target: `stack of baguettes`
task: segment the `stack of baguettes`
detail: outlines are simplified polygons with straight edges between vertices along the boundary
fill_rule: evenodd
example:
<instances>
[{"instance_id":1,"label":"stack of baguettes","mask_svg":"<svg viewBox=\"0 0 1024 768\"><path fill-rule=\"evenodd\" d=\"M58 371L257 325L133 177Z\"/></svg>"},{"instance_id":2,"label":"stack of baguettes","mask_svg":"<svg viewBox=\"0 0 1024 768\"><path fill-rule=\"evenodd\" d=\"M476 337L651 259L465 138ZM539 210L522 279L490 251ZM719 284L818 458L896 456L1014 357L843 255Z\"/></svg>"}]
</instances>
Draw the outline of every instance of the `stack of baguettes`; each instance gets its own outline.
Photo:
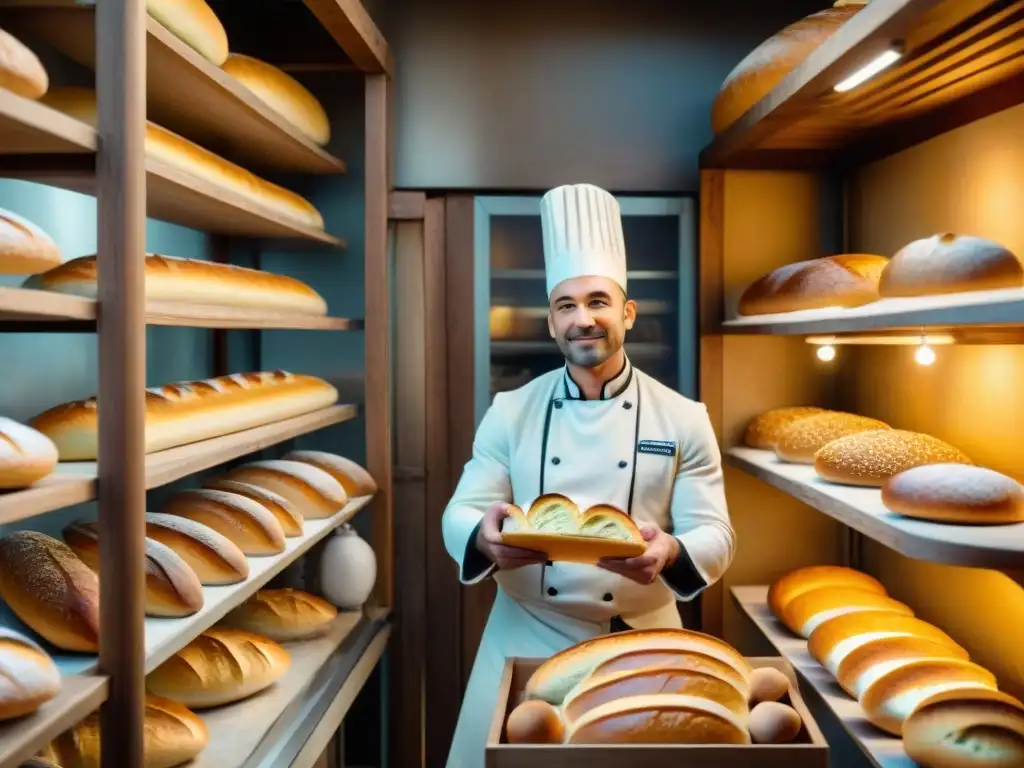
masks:
<instances>
[{"instance_id":1,"label":"stack of baguettes","mask_svg":"<svg viewBox=\"0 0 1024 768\"><path fill-rule=\"evenodd\" d=\"M903 739L907 755L924 765L945 768L1024 765L1024 704L999 690L995 677L988 670L971 661L967 652L942 630L916 617L908 606L889 597L883 584L868 574L842 566L812 566L791 571L773 583L768 592L768 606L773 615L792 632L807 639L809 654L834 677L844 692L858 701L867 719L880 730Z\"/></svg>"}]
</instances>

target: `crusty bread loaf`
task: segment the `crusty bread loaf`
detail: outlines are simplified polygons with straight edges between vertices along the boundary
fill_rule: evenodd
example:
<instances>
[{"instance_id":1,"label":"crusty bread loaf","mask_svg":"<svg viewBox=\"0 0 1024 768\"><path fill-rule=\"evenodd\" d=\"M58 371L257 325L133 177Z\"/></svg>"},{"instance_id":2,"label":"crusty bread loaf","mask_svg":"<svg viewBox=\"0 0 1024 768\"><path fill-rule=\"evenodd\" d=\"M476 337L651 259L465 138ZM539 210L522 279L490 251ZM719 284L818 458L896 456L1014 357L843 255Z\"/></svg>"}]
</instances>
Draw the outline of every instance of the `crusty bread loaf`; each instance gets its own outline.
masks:
<instances>
[{"instance_id":1,"label":"crusty bread loaf","mask_svg":"<svg viewBox=\"0 0 1024 768\"><path fill-rule=\"evenodd\" d=\"M34 712L38 707L58 694L62 687L61 674L53 660L37 643L20 633L5 627L0 627L0 720L9 720Z\"/></svg>"},{"instance_id":2,"label":"crusty bread loaf","mask_svg":"<svg viewBox=\"0 0 1024 768\"><path fill-rule=\"evenodd\" d=\"M145 700L143 744L144 748L143 768L173 768L189 761L200 753L209 744L209 731L202 719L181 704L169 699L147 694ZM64 732L51 742L41 755L64 768L100 768L100 712L94 712L72 728Z\"/></svg>"},{"instance_id":3,"label":"crusty bread loaf","mask_svg":"<svg viewBox=\"0 0 1024 768\"><path fill-rule=\"evenodd\" d=\"M338 401L338 392L330 383L315 377L276 371L236 374L200 381L171 383L159 388L146 389L146 453L242 431L329 407ZM96 459L98 446L98 410L96 398L57 405L34 418L30 425L49 437L57 445L61 461L87 461Z\"/></svg>"},{"instance_id":4,"label":"crusty bread loaf","mask_svg":"<svg viewBox=\"0 0 1024 768\"><path fill-rule=\"evenodd\" d=\"M267 311L315 315L326 315L327 305L321 295L304 283L291 277L234 265L147 253L145 260L145 292L148 300L261 309ZM57 292L96 299L98 294L98 271L96 255L72 259L59 266L27 279L22 287Z\"/></svg>"},{"instance_id":5,"label":"crusty bread loaf","mask_svg":"<svg viewBox=\"0 0 1024 768\"><path fill-rule=\"evenodd\" d=\"M27 626L58 648L69 651L98 652L99 630L99 578L61 541L36 531L22 530L12 532L0 538L0 597Z\"/></svg>"},{"instance_id":6,"label":"crusty bread loaf","mask_svg":"<svg viewBox=\"0 0 1024 768\"><path fill-rule=\"evenodd\" d=\"M316 144L323 146L330 140L330 125L328 117L320 102L299 82L278 68L252 57L232 52L222 66L223 70L238 81L262 101Z\"/></svg>"},{"instance_id":7,"label":"crusty bread loaf","mask_svg":"<svg viewBox=\"0 0 1024 768\"><path fill-rule=\"evenodd\" d=\"M838 0L833 6L791 23L761 43L744 57L727 76L720 88L712 107L711 121L713 132L718 134L723 132L774 88L818 47L829 38L866 3Z\"/></svg>"},{"instance_id":8,"label":"crusty bread loaf","mask_svg":"<svg viewBox=\"0 0 1024 768\"><path fill-rule=\"evenodd\" d=\"M750 744L750 738L746 725L746 718L742 718L715 701L701 697L670 694L652 694L616 699L588 711L569 726L566 737L567 744Z\"/></svg>"},{"instance_id":9,"label":"crusty bread loaf","mask_svg":"<svg viewBox=\"0 0 1024 768\"><path fill-rule=\"evenodd\" d=\"M289 588L261 590L227 614L221 622L223 626L246 630L269 638L277 642L290 642L314 637L326 631L338 614L337 608L322 598L305 592Z\"/></svg>"},{"instance_id":10,"label":"crusty bread loaf","mask_svg":"<svg viewBox=\"0 0 1024 768\"><path fill-rule=\"evenodd\" d=\"M225 30L212 8L203 0L147 0L147 9L150 15L180 39L199 53L205 58L217 66L223 65L229 54L229 45Z\"/></svg>"},{"instance_id":11,"label":"crusty bread loaf","mask_svg":"<svg viewBox=\"0 0 1024 768\"><path fill-rule=\"evenodd\" d=\"M656 648L620 653L595 666L586 679L596 683L608 677L631 671L652 668L679 670L715 676L724 680L741 692L748 693L748 683L746 677L733 666L705 653L689 650ZM757 670L753 670L751 679L756 676Z\"/></svg>"},{"instance_id":12,"label":"crusty bread loaf","mask_svg":"<svg viewBox=\"0 0 1024 768\"><path fill-rule=\"evenodd\" d=\"M948 523L967 524L1006 524L1024 521L1024 488L1017 480L987 468L955 463L938 463L914 467L889 478L882 487L881 495L882 503L891 511L906 516Z\"/></svg>"},{"instance_id":13,"label":"crusty bread loaf","mask_svg":"<svg viewBox=\"0 0 1024 768\"><path fill-rule=\"evenodd\" d=\"M148 166L156 162L206 181L225 191L245 198L247 204L254 204L297 224L315 229L323 229L323 217L312 204L299 195L270 182L161 126L148 122L146 128L145 146ZM97 123L96 99L94 90L73 86L64 86L52 90L41 100L49 106L95 127Z\"/></svg>"},{"instance_id":14,"label":"crusty bread loaf","mask_svg":"<svg viewBox=\"0 0 1024 768\"><path fill-rule=\"evenodd\" d=\"M844 436L864 431L890 429L889 425L882 421L850 413L830 412L815 414L796 421L780 430L775 446L776 455L779 460L787 462L813 464L817 452L830 442Z\"/></svg>"},{"instance_id":15,"label":"crusty bread loaf","mask_svg":"<svg viewBox=\"0 0 1024 768\"><path fill-rule=\"evenodd\" d=\"M919 765L941 768L1011 768L1024 765L1024 703L1008 694L988 688L972 688L947 691L932 695L921 701L905 720L902 727L903 746L908 757Z\"/></svg>"},{"instance_id":16,"label":"crusty bread loaf","mask_svg":"<svg viewBox=\"0 0 1024 768\"><path fill-rule=\"evenodd\" d=\"M925 659L955 659L970 661L968 654L964 649L937 642L924 637L913 635L882 637L862 644L847 654L837 668L836 679L845 691L854 698L859 698L865 689L883 675L901 665Z\"/></svg>"},{"instance_id":17,"label":"crusty bread loaf","mask_svg":"<svg viewBox=\"0 0 1024 768\"><path fill-rule=\"evenodd\" d=\"M194 614L203 607L204 598L201 584L196 574L174 550L155 540L146 538L145 593L145 611L147 615L158 617L182 617ZM77 521L65 527L61 533L65 541L82 561L99 576L100 567L100 545L97 525L91 522Z\"/></svg>"},{"instance_id":18,"label":"crusty bread loaf","mask_svg":"<svg viewBox=\"0 0 1024 768\"><path fill-rule=\"evenodd\" d=\"M867 719L878 728L895 736L900 736L903 722L919 703L929 696L944 691L967 688L998 688L995 676L989 671L975 663L958 659L922 659L895 667L877 678L862 690L859 701Z\"/></svg>"},{"instance_id":19,"label":"crusty bread loaf","mask_svg":"<svg viewBox=\"0 0 1024 768\"><path fill-rule=\"evenodd\" d=\"M806 638L822 623L837 616L860 611L889 611L911 616L915 614L909 606L890 597L854 587L829 586L805 592L791 600L784 610L787 622L796 628L802 637Z\"/></svg>"},{"instance_id":20,"label":"crusty bread loaf","mask_svg":"<svg viewBox=\"0 0 1024 768\"><path fill-rule=\"evenodd\" d=\"M204 488L228 492L246 497L258 503L274 515L280 524L286 537L294 537L301 536L303 532L303 517L292 502L280 495L259 486L214 477L204 481Z\"/></svg>"},{"instance_id":21,"label":"crusty bread loaf","mask_svg":"<svg viewBox=\"0 0 1024 768\"><path fill-rule=\"evenodd\" d=\"M815 456L814 465L816 473L826 481L841 484L880 487L891 477L914 467L935 463L958 463L971 465L972 461L955 447L927 434L893 429L860 432L836 439L821 448Z\"/></svg>"},{"instance_id":22,"label":"crusty bread loaf","mask_svg":"<svg viewBox=\"0 0 1024 768\"><path fill-rule=\"evenodd\" d=\"M279 460L267 460L248 463L227 472L220 479L257 485L285 498L302 514L304 519L323 519L332 516L342 510L348 502L348 497L340 483L329 474L313 466L302 462Z\"/></svg>"},{"instance_id":23,"label":"crusty bread loaf","mask_svg":"<svg viewBox=\"0 0 1024 768\"><path fill-rule=\"evenodd\" d=\"M886 589L878 580L868 574L842 566L821 565L799 568L788 572L773 582L768 591L768 605L773 615L793 632L799 634L799 628L787 623L785 608L794 599L805 592L831 586L860 589L880 595L886 595Z\"/></svg>"},{"instance_id":24,"label":"crusty bread loaf","mask_svg":"<svg viewBox=\"0 0 1024 768\"><path fill-rule=\"evenodd\" d=\"M5 417L0 417L0 489L14 489L27 487L52 473L58 461L58 453L56 445L46 436L32 428Z\"/></svg>"},{"instance_id":25,"label":"crusty bread loaf","mask_svg":"<svg viewBox=\"0 0 1024 768\"><path fill-rule=\"evenodd\" d=\"M878 291L882 297L901 297L944 294L1021 287L1024 283L1024 266L1014 254L999 243L979 237L943 233L909 243L896 253L881 275Z\"/></svg>"},{"instance_id":26,"label":"crusty bread loaf","mask_svg":"<svg viewBox=\"0 0 1024 768\"><path fill-rule=\"evenodd\" d=\"M206 526L228 538L248 556L266 556L279 554L285 550L285 535L281 525L273 514L260 504L245 496L224 491L208 489L192 489L176 493L168 499L163 508L164 513L183 517Z\"/></svg>"},{"instance_id":27,"label":"crusty bread loaf","mask_svg":"<svg viewBox=\"0 0 1024 768\"><path fill-rule=\"evenodd\" d=\"M301 450L295 450L287 453L282 459L308 463L331 474L344 488L349 498L372 495L377 492L378 486L368 471L355 462L345 457L321 451Z\"/></svg>"},{"instance_id":28,"label":"crusty bread loaf","mask_svg":"<svg viewBox=\"0 0 1024 768\"><path fill-rule=\"evenodd\" d=\"M781 431L794 422L805 417L823 412L824 409L813 406L786 406L768 410L759 414L749 421L745 430L744 439L744 444L751 448L774 450L776 442Z\"/></svg>"},{"instance_id":29,"label":"crusty bread loaf","mask_svg":"<svg viewBox=\"0 0 1024 768\"><path fill-rule=\"evenodd\" d=\"M41 272L59 266L63 258L60 249L51 237L37 225L11 211L0 208L0 274L31 274Z\"/></svg>"},{"instance_id":30,"label":"crusty bread loaf","mask_svg":"<svg viewBox=\"0 0 1024 768\"><path fill-rule=\"evenodd\" d=\"M780 267L753 282L741 295L738 310L742 316L769 314L830 307L853 307L878 300L878 280L888 260L884 257L866 254L845 254L797 262Z\"/></svg>"},{"instance_id":31,"label":"crusty bread loaf","mask_svg":"<svg viewBox=\"0 0 1024 768\"><path fill-rule=\"evenodd\" d=\"M27 99L38 99L45 94L49 86L48 74L37 55L19 40L0 27L0 89L8 90Z\"/></svg>"},{"instance_id":32,"label":"crusty bread loaf","mask_svg":"<svg viewBox=\"0 0 1024 768\"><path fill-rule=\"evenodd\" d=\"M213 586L233 584L245 580L249 574L248 561L241 549L228 538L207 526L181 516L156 513L146 513L146 537L167 546L178 554L197 576L201 584Z\"/></svg>"},{"instance_id":33,"label":"crusty bread loaf","mask_svg":"<svg viewBox=\"0 0 1024 768\"><path fill-rule=\"evenodd\" d=\"M217 706L246 698L270 686L282 677L290 668L290 654L286 649L268 638L238 629L212 628L202 634L150 673L146 680L147 691L172 699L188 707L199 709Z\"/></svg>"}]
</instances>

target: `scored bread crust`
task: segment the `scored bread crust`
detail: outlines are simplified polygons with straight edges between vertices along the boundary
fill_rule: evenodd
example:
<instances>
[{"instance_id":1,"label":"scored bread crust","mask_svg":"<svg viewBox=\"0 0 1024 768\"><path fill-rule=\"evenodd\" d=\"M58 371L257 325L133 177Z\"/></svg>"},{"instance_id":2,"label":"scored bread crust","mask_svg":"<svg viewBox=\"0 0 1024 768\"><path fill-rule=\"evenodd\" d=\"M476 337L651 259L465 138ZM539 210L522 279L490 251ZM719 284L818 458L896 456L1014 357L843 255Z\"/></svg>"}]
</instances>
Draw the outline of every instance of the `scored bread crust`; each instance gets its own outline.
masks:
<instances>
[{"instance_id":1,"label":"scored bread crust","mask_svg":"<svg viewBox=\"0 0 1024 768\"><path fill-rule=\"evenodd\" d=\"M909 606L886 595L882 595L856 588L846 588L839 586L829 586L804 592L790 601L784 610L787 624L798 628L798 633L805 638L809 637L816 627L828 620L837 616L862 611L887 611L913 616L914 612Z\"/></svg>"},{"instance_id":2,"label":"scored bread crust","mask_svg":"<svg viewBox=\"0 0 1024 768\"><path fill-rule=\"evenodd\" d=\"M747 678L733 666L711 655L696 650L664 649L655 648L624 652L610 658L596 665L584 680L596 683L607 677L630 671L651 668L688 670L693 672L713 675L726 681L748 697L750 687Z\"/></svg>"},{"instance_id":3,"label":"scored bread crust","mask_svg":"<svg viewBox=\"0 0 1024 768\"><path fill-rule=\"evenodd\" d=\"M778 459L787 462L813 464L817 451L832 441L844 436L864 431L891 429L888 424L879 420L850 413L829 411L825 413L816 414L795 421L781 430L776 441L775 450Z\"/></svg>"},{"instance_id":4,"label":"scored bread crust","mask_svg":"<svg viewBox=\"0 0 1024 768\"><path fill-rule=\"evenodd\" d=\"M314 637L326 631L338 614L337 608L322 598L305 592L289 588L261 590L227 614L221 622L223 626L241 629L265 636L277 642L289 642Z\"/></svg>"},{"instance_id":5,"label":"scored bread crust","mask_svg":"<svg viewBox=\"0 0 1024 768\"><path fill-rule=\"evenodd\" d=\"M867 254L843 254L787 264L774 270L752 283L741 295L738 311L741 316L771 314L829 307L854 307L878 300L878 281L888 260L882 256Z\"/></svg>"},{"instance_id":6,"label":"scored bread crust","mask_svg":"<svg viewBox=\"0 0 1024 768\"><path fill-rule=\"evenodd\" d=\"M310 464L332 475L343 487L350 498L373 495L379 490L376 482L365 468L345 457L321 451L303 450L293 450L284 455L283 460L297 461Z\"/></svg>"},{"instance_id":7,"label":"scored bread crust","mask_svg":"<svg viewBox=\"0 0 1024 768\"><path fill-rule=\"evenodd\" d=\"M799 634L798 628L788 622L785 609L789 602L805 592L831 586L861 589L880 595L886 595L887 591L880 581L866 573L843 566L822 565L799 568L788 572L773 582L769 589L767 599L769 609L775 617L794 633Z\"/></svg>"},{"instance_id":8,"label":"scored bread crust","mask_svg":"<svg viewBox=\"0 0 1024 768\"><path fill-rule=\"evenodd\" d=\"M197 575L201 584L210 586L234 584L246 579L250 573L248 561L241 549L228 538L206 526L184 517L159 513L146 513L146 537L161 543L175 551Z\"/></svg>"},{"instance_id":9,"label":"scored bread crust","mask_svg":"<svg viewBox=\"0 0 1024 768\"><path fill-rule=\"evenodd\" d=\"M0 489L24 488L51 474L56 466L59 457L57 447L52 440L37 430L8 418L0 417Z\"/></svg>"},{"instance_id":10,"label":"scored bread crust","mask_svg":"<svg viewBox=\"0 0 1024 768\"><path fill-rule=\"evenodd\" d=\"M814 406L786 406L768 410L759 414L748 422L744 435L744 444L750 447L765 450L774 450L776 442L781 432L785 427L802 418L824 412L825 409Z\"/></svg>"},{"instance_id":11,"label":"scored bread crust","mask_svg":"<svg viewBox=\"0 0 1024 768\"><path fill-rule=\"evenodd\" d=\"M566 735L566 744L680 744L750 744L750 738L746 725L746 718L738 716L717 702L696 696L669 694L648 694L616 699L588 711L570 725Z\"/></svg>"},{"instance_id":12,"label":"scored bread crust","mask_svg":"<svg viewBox=\"0 0 1024 768\"><path fill-rule=\"evenodd\" d=\"M286 537L294 537L301 536L303 532L303 516L288 499L267 489L248 483L244 483L215 477L204 480L203 487L207 489L227 492L245 497L259 504L272 514L278 520Z\"/></svg>"},{"instance_id":13,"label":"scored bread crust","mask_svg":"<svg viewBox=\"0 0 1024 768\"><path fill-rule=\"evenodd\" d=\"M866 687L879 677L895 667L918 660L927 659L951 659L970 660L967 651L934 641L928 638L911 635L880 638L861 645L846 655L838 666L835 677L844 691L857 699Z\"/></svg>"},{"instance_id":14,"label":"scored bread crust","mask_svg":"<svg viewBox=\"0 0 1024 768\"><path fill-rule=\"evenodd\" d=\"M891 477L914 467L935 463L957 463L972 466L972 461L957 448L939 439L926 434L902 430L887 429L861 432L839 438L822 447L815 456L814 465L816 473L825 480L832 483L861 486L880 487Z\"/></svg>"},{"instance_id":15,"label":"scored bread crust","mask_svg":"<svg viewBox=\"0 0 1024 768\"><path fill-rule=\"evenodd\" d=\"M5 209L0 208L0 274L30 274L42 272L59 266L62 261L62 254L56 243L49 234L29 220Z\"/></svg>"},{"instance_id":16,"label":"scored bread crust","mask_svg":"<svg viewBox=\"0 0 1024 768\"><path fill-rule=\"evenodd\" d=\"M938 463L914 467L889 478L882 487L881 498L883 505L891 511L909 517L959 524L1006 524L1024 521L1024 487L1015 479L985 467L951 463Z\"/></svg>"},{"instance_id":17,"label":"scored bread crust","mask_svg":"<svg viewBox=\"0 0 1024 768\"><path fill-rule=\"evenodd\" d=\"M989 239L946 232L910 242L896 253L881 275L879 290L882 297L908 297L1021 287L1024 283L1024 266L1014 254L1002 245Z\"/></svg>"},{"instance_id":18,"label":"scored bread crust","mask_svg":"<svg viewBox=\"0 0 1024 768\"><path fill-rule=\"evenodd\" d=\"M229 492L204 488L181 491L170 497L165 504L163 511L167 514L184 517L207 526L233 541L248 556L266 556L279 554L285 550L285 536L283 528L275 516L262 505L245 496Z\"/></svg>"},{"instance_id":19,"label":"scored bread crust","mask_svg":"<svg viewBox=\"0 0 1024 768\"><path fill-rule=\"evenodd\" d=\"M328 473L306 463L288 460L264 460L251 462L231 470L220 477L225 480L243 482L267 489L285 498L295 506L305 519L323 519L332 516L342 510L348 503L349 499L342 485Z\"/></svg>"}]
</instances>

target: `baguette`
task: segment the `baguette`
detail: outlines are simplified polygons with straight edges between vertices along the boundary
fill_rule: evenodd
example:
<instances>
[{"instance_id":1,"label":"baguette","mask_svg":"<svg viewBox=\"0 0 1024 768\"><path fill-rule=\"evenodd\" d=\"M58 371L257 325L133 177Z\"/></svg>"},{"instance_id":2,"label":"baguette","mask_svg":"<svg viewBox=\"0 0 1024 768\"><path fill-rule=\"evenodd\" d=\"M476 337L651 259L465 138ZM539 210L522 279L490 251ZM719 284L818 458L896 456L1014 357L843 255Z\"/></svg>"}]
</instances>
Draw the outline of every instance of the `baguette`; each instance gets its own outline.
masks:
<instances>
[{"instance_id":1,"label":"baguette","mask_svg":"<svg viewBox=\"0 0 1024 768\"><path fill-rule=\"evenodd\" d=\"M226 615L221 622L223 626L245 630L267 637L277 642L289 642L308 639L324 633L338 615L337 608L322 598L300 591L288 588L276 589L263 589Z\"/></svg>"},{"instance_id":2,"label":"baguette","mask_svg":"<svg viewBox=\"0 0 1024 768\"><path fill-rule=\"evenodd\" d=\"M58 453L56 445L46 436L34 429L7 418L0 417L0 489L14 489L27 487L51 474L58 462Z\"/></svg>"},{"instance_id":3,"label":"baguette","mask_svg":"<svg viewBox=\"0 0 1024 768\"><path fill-rule=\"evenodd\" d=\"M328 382L315 377L276 371L238 374L200 381L173 383L146 391L146 449L148 453L237 432L319 410L334 404L338 398L337 390ZM96 459L98 447L98 405L95 397L55 406L34 418L31 425L56 443L61 461L88 461Z\"/></svg>"},{"instance_id":4,"label":"baguette","mask_svg":"<svg viewBox=\"0 0 1024 768\"><path fill-rule=\"evenodd\" d=\"M952 524L1006 524L1024 522L1024 486L1012 478L987 468L953 463L937 463L915 467L890 477L882 487L881 498L883 505L891 511L904 516Z\"/></svg>"},{"instance_id":5,"label":"baguette","mask_svg":"<svg viewBox=\"0 0 1024 768\"><path fill-rule=\"evenodd\" d=\"M145 258L145 295L148 300L246 308L277 312L324 316L328 306L322 296L305 283L290 277L234 265L148 253ZM98 268L96 255L89 255L73 259L43 273L28 278L22 286L29 289L45 290L96 299L98 295Z\"/></svg>"},{"instance_id":6,"label":"baguette","mask_svg":"<svg viewBox=\"0 0 1024 768\"><path fill-rule=\"evenodd\" d=\"M32 713L59 693L62 687L61 674L51 657L35 642L22 634L4 627L0 627L0 720L8 720Z\"/></svg>"},{"instance_id":7,"label":"baguette","mask_svg":"<svg viewBox=\"0 0 1024 768\"><path fill-rule=\"evenodd\" d=\"M568 727L566 744L729 744L747 745L751 743L745 720L717 702L701 697L671 694L650 694L617 699L590 710Z\"/></svg>"},{"instance_id":8,"label":"baguette","mask_svg":"<svg viewBox=\"0 0 1024 768\"><path fill-rule=\"evenodd\" d=\"M879 290L881 297L909 297L1012 288L1020 288L1024 283L1024 266L1013 253L1000 244L983 238L945 233L910 242L896 253L881 275Z\"/></svg>"},{"instance_id":9,"label":"baguette","mask_svg":"<svg viewBox=\"0 0 1024 768\"><path fill-rule=\"evenodd\" d=\"M303 516L288 499L264 488L250 484L217 478L213 478L204 481L204 488L222 491L246 497L258 503L274 515L280 524L286 537L294 537L301 536L303 532Z\"/></svg>"},{"instance_id":10,"label":"baguette","mask_svg":"<svg viewBox=\"0 0 1024 768\"><path fill-rule=\"evenodd\" d=\"M204 0L147 0L147 9L149 14L172 33L215 65L222 66L229 55L229 46L225 29L213 10Z\"/></svg>"},{"instance_id":11,"label":"baguette","mask_svg":"<svg viewBox=\"0 0 1024 768\"><path fill-rule=\"evenodd\" d=\"M884 595L880 595L859 589L831 586L805 592L791 600L784 611L788 623L797 628L797 633L806 638L822 623L837 616L860 611L888 611L910 616L914 615L912 609L903 603Z\"/></svg>"},{"instance_id":12,"label":"baguette","mask_svg":"<svg viewBox=\"0 0 1024 768\"><path fill-rule=\"evenodd\" d=\"M30 221L8 210L0 208L0 274L32 274L46 271L60 265L63 259L61 251L50 235Z\"/></svg>"},{"instance_id":13,"label":"baguette","mask_svg":"<svg viewBox=\"0 0 1024 768\"><path fill-rule=\"evenodd\" d=\"M146 513L146 537L162 544L176 552L193 571L203 585L217 586L233 584L245 580L249 574L249 563L241 549L228 538L208 527L184 517L157 513Z\"/></svg>"},{"instance_id":14,"label":"baguette","mask_svg":"<svg viewBox=\"0 0 1024 768\"><path fill-rule=\"evenodd\" d=\"M788 264L774 270L751 284L743 293L740 299L738 311L743 316L770 314L831 307L853 307L873 302L879 298L878 284L881 273L888 261L885 257L866 254L844 254Z\"/></svg>"},{"instance_id":15,"label":"baguette","mask_svg":"<svg viewBox=\"0 0 1024 768\"><path fill-rule=\"evenodd\" d=\"M881 637L863 643L847 654L837 668L835 677L842 689L854 698L859 699L864 690L881 676L904 664L927 659L955 659L970 661L968 654L963 648L956 648L921 636L905 635L892 637Z\"/></svg>"},{"instance_id":16,"label":"baguette","mask_svg":"<svg viewBox=\"0 0 1024 768\"><path fill-rule=\"evenodd\" d=\"M814 465L816 473L827 482L859 486L881 487L891 477L914 467L936 463L956 463L971 465L971 460L955 447L930 435L895 429L883 429L858 432L837 439L824 446L815 454Z\"/></svg>"},{"instance_id":17,"label":"baguette","mask_svg":"<svg viewBox=\"0 0 1024 768\"><path fill-rule=\"evenodd\" d=\"M183 517L206 526L229 539L248 556L266 556L279 554L285 550L285 536L281 525L273 514L260 504L245 496L224 491L205 489L194 489L177 493L168 499L164 506L163 513Z\"/></svg>"},{"instance_id":18,"label":"baguette","mask_svg":"<svg viewBox=\"0 0 1024 768\"><path fill-rule=\"evenodd\" d=\"M786 406L768 410L759 414L748 422L744 435L744 444L752 448L773 450L780 434L788 425L798 420L823 412L822 408L811 406Z\"/></svg>"},{"instance_id":19,"label":"baguette","mask_svg":"<svg viewBox=\"0 0 1024 768\"><path fill-rule=\"evenodd\" d=\"M333 516L343 509L348 502L348 497L340 483L329 474L313 466L301 462L278 460L267 460L248 463L231 470L221 477L222 480L246 483L261 487L285 498L302 514L304 519L322 519Z\"/></svg>"},{"instance_id":20,"label":"baguette","mask_svg":"<svg viewBox=\"0 0 1024 768\"><path fill-rule=\"evenodd\" d=\"M41 98L49 88L49 81L47 72L37 55L19 40L4 30L0 28L0 89L5 89L22 97L33 100Z\"/></svg>"},{"instance_id":21,"label":"baguette","mask_svg":"<svg viewBox=\"0 0 1024 768\"><path fill-rule=\"evenodd\" d=\"M884 586L875 578L865 573L847 567L825 565L800 568L790 571L772 583L768 593L768 606L773 615L789 629L796 634L800 634L799 627L791 623L786 611L788 604L804 593L827 587L855 588L883 596L887 594Z\"/></svg>"},{"instance_id":22,"label":"baguette","mask_svg":"<svg viewBox=\"0 0 1024 768\"><path fill-rule=\"evenodd\" d=\"M0 596L22 622L53 645L63 650L97 653L99 649L99 587L97 575L85 565L65 543L37 531L23 530L12 532L0 538Z\"/></svg>"},{"instance_id":23,"label":"baguette","mask_svg":"<svg viewBox=\"0 0 1024 768\"><path fill-rule=\"evenodd\" d=\"M350 498L373 495L377 492L378 486L368 471L355 462L347 458L333 454L319 451L295 450L286 454L282 459L308 463L331 474L343 487Z\"/></svg>"},{"instance_id":24,"label":"baguette","mask_svg":"<svg viewBox=\"0 0 1024 768\"><path fill-rule=\"evenodd\" d=\"M174 550L150 538L146 538L145 593L145 611L147 615L157 617L184 617L196 613L203 607L204 598L201 584L196 574ZM100 567L100 547L98 530L95 523L79 521L65 527L62 532L65 541L82 561L98 575Z\"/></svg>"}]
</instances>

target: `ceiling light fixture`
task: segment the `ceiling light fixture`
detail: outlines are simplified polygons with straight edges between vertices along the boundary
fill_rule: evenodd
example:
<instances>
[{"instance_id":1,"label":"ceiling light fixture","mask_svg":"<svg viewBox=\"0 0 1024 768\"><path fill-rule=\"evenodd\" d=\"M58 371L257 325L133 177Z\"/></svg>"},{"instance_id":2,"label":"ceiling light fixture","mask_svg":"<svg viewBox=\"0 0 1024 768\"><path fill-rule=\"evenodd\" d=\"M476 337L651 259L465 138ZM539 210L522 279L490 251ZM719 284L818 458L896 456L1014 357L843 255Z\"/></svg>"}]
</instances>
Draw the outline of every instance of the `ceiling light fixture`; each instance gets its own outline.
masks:
<instances>
[{"instance_id":1,"label":"ceiling light fixture","mask_svg":"<svg viewBox=\"0 0 1024 768\"><path fill-rule=\"evenodd\" d=\"M846 92L852 90L891 66L902 57L901 47L895 45L880 54L874 59L834 86L835 92Z\"/></svg>"}]
</instances>

